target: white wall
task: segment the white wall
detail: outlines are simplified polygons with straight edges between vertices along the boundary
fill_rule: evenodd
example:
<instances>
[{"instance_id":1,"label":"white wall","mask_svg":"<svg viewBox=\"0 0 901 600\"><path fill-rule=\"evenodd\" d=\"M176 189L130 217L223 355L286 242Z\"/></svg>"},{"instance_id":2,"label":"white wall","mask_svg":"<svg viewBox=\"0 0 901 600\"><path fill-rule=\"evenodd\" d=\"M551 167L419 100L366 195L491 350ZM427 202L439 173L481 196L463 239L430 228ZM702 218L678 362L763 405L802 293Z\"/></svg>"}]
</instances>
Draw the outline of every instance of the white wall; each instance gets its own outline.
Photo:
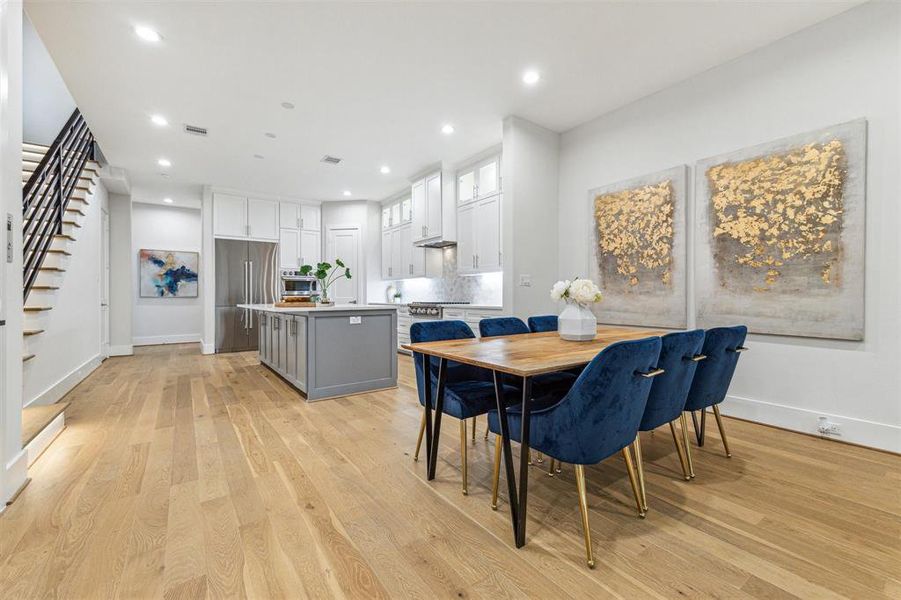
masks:
<instances>
[{"instance_id":1,"label":"white wall","mask_svg":"<svg viewBox=\"0 0 901 600\"><path fill-rule=\"evenodd\" d=\"M115 356L131 355L133 351L132 331L133 309L133 285L136 260L132 256L132 205L130 195L109 194L108 202L110 225L110 278L109 309L110 331L110 355Z\"/></svg>"},{"instance_id":2,"label":"white wall","mask_svg":"<svg viewBox=\"0 0 901 600\"><path fill-rule=\"evenodd\" d=\"M26 338L25 352L36 356L24 365L24 404L50 404L57 401L100 364L101 326L100 298L101 272L101 208L107 202L105 186L98 181L86 205L80 208L86 215L78 219L82 227L71 231L76 240L66 243L65 249L71 253L70 257L47 256L44 266L58 266L65 269L64 273L40 273L35 283L59 286L59 290L33 290L25 303L29 306L50 306L51 310L38 313L30 313L25 316L26 328L44 329L44 333Z\"/></svg>"},{"instance_id":3,"label":"white wall","mask_svg":"<svg viewBox=\"0 0 901 600\"><path fill-rule=\"evenodd\" d=\"M22 3L0 0L0 250L0 320L5 321L5 326L0 327L0 512L5 508L5 504L25 482L27 471L27 456L21 449L22 361L22 226L21 212L22 120ZM12 234L13 260L7 264L5 250L8 240L5 226L7 213L13 216Z\"/></svg>"},{"instance_id":4,"label":"white wall","mask_svg":"<svg viewBox=\"0 0 901 600\"><path fill-rule=\"evenodd\" d=\"M723 410L729 414L812 433L819 415L830 416L843 427L842 439L901 452L901 378L899 304L900 283L898 230L901 223L899 191L899 4L869 3L565 133L561 141L559 207L559 274L586 272L589 256L586 216L589 189L720 153L862 117L868 118L866 318L865 340L861 343L755 335L749 338L750 353L744 353Z\"/></svg>"},{"instance_id":5,"label":"white wall","mask_svg":"<svg viewBox=\"0 0 901 600\"><path fill-rule=\"evenodd\" d=\"M201 252L202 238L201 210L194 208L187 208L162 204L148 204L136 200L132 205L132 235L131 244L133 312L132 319L133 345L197 342L201 340L203 328L203 280L207 273L199 271L198 298L140 298L138 291L138 253L140 249L153 249ZM139 192L133 199L140 197Z\"/></svg>"},{"instance_id":6,"label":"white wall","mask_svg":"<svg viewBox=\"0 0 901 600\"><path fill-rule=\"evenodd\" d=\"M23 139L30 142L48 145L52 143L76 107L75 103L54 63L39 36L30 21L26 16L23 21Z\"/></svg>"},{"instance_id":7,"label":"white wall","mask_svg":"<svg viewBox=\"0 0 901 600\"><path fill-rule=\"evenodd\" d=\"M504 306L512 308L512 313L524 319L533 315L553 313L559 310L549 298L549 290L558 277L558 246L556 225L558 216L558 163L560 135L516 116L504 120L503 135L503 213L502 217L504 273ZM520 285L520 275L527 275L531 282L530 286Z\"/></svg>"}]
</instances>

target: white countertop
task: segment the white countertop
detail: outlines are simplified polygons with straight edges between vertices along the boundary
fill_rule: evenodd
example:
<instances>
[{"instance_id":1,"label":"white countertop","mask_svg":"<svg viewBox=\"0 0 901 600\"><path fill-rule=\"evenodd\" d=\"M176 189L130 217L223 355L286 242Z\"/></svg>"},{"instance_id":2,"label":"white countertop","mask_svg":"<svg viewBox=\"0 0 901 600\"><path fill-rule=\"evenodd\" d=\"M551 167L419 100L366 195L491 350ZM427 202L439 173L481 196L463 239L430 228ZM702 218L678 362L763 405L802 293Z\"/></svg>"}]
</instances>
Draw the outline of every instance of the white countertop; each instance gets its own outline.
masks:
<instances>
[{"instance_id":1,"label":"white countertop","mask_svg":"<svg viewBox=\"0 0 901 600\"><path fill-rule=\"evenodd\" d=\"M356 312L382 310L396 308L396 305L369 305L347 304L338 304L326 307L322 306L281 308L277 307L273 304L238 304L237 307L252 310L268 312L295 314L304 314L312 312L320 312L351 311Z\"/></svg>"},{"instance_id":2,"label":"white countertop","mask_svg":"<svg viewBox=\"0 0 901 600\"><path fill-rule=\"evenodd\" d=\"M450 310L458 309L465 310L469 309L484 310L503 310L503 307L498 305L459 304L438 304L445 309L452 309ZM401 304L382 302L370 302L369 305L404 307L410 306L410 303L399 303Z\"/></svg>"}]
</instances>

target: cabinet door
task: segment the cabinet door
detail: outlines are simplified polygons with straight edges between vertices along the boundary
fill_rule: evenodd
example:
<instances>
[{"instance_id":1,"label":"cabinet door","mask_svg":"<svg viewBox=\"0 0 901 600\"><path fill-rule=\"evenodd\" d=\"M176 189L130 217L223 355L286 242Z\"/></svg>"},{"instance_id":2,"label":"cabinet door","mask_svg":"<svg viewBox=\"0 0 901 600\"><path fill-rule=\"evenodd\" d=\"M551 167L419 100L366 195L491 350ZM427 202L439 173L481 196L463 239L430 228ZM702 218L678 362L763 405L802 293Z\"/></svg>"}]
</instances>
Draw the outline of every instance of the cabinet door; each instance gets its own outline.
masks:
<instances>
[{"instance_id":1,"label":"cabinet door","mask_svg":"<svg viewBox=\"0 0 901 600\"><path fill-rule=\"evenodd\" d=\"M441 235L441 218L442 202L441 175L440 172L426 178L426 237L433 237Z\"/></svg>"},{"instance_id":2,"label":"cabinet door","mask_svg":"<svg viewBox=\"0 0 901 600\"><path fill-rule=\"evenodd\" d=\"M494 158L479 165L478 169L477 194L478 199L486 198L497 194L500 190L500 168L499 159Z\"/></svg>"},{"instance_id":3,"label":"cabinet door","mask_svg":"<svg viewBox=\"0 0 901 600\"><path fill-rule=\"evenodd\" d=\"M321 207L313 205L300 205L301 228L305 230L316 231L320 231L321 227Z\"/></svg>"},{"instance_id":4,"label":"cabinet door","mask_svg":"<svg viewBox=\"0 0 901 600\"><path fill-rule=\"evenodd\" d=\"M279 236L278 213L278 204L276 201L248 198L247 203L247 213L248 237L256 239L261 239L277 241Z\"/></svg>"},{"instance_id":5,"label":"cabinet door","mask_svg":"<svg viewBox=\"0 0 901 600\"><path fill-rule=\"evenodd\" d=\"M480 272L497 271L501 269L500 221L500 195L478 202L475 217L475 241L476 267Z\"/></svg>"},{"instance_id":6,"label":"cabinet door","mask_svg":"<svg viewBox=\"0 0 901 600\"><path fill-rule=\"evenodd\" d=\"M321 261L321 236L319 231L309 231L305 230L300 232L300 259L301 265L310 265L314 267Z\"/></svg>"},{"instance_id":7,"label":"cabinet door","mask_svg":"<svg viewBox=\"0 0 901 600\"><path fill-rule=\"evenodd\" d=\"M297 229L301 229L301 224L300 205L292 202L279 202L279 222L280 228Z\"/></svg>"},{"instance_id":8,"label":"cabinet door","mask_svg":"<svg viewBox=\"0 0 901 600\"><path fill-rule=\"evenodd\" d=\"M284 320L286 344L285 347L285 364L284 375L290 381L295 381L297 373L297 361L296 350L297 346L296 337L296 325L297 317L286 315Z\"/></svg>"},{"instance_id":9,"label":"cabinet door","mask_svg":"<svg viewBox=\"0 0 901 600\"><path fill-rule=\"evenodd\" d=\"M401 210L401 223L410 223L412 214L412 203L410 198L406 198L400 202Z\"/></svg>"},{"instance_id":10,"label":"cabinet door","mask_svg":"<svg viewBox=\"0 0 901 600\"><path fill-rule=\"evenodd\" d=\"M394 270L400 277L407 278L412 276L413 272L413 257L412 228L409 224L397 230L397 233L399 249L398 262Z\"/></svg>"},{"instance_id":11,"label":"cabinet door","mask_svg":"<svg viewBox=\"0 0 901 600\"><path fill-rule=\"evenodd\" d=\"M258 314L259 320L259 325L258 329L259 335L259 339L258 348L260 361L265 364L269 362L268 323L268 314L261 312Z\"/></svg>"},{"instance_id":12,"label":"cabinet door","mask_svg":"<svg viewBox=\"0 0 901 600\"><path fill-rule=\"evenodd\" d=\"M458 204L462 204L470 201L475 198L475 169L471 169L459 174L458 173L457 190L457 194Z\"/></svg>"},{"instance_id":13,"label":"cabinet door","mask_svg":"<svg viewBox=\"0 0 901 600\"><path fill-rule=\"evenodd\" d=\"M295 334L294 338L295 342L296 368L295 382L302 391L306 391L307 365L307 347L306 343L307 339L307 318L303 316L295 316L294 327Z\"/></svg>"},{"instance_id":14,"label":"cabinet door","mask_svg":"<svg viewBox=\"0 0 901 600\"><path fill-rule=\"evenodd\" d=\"M219 193L213 193L214 236L247 237L247 199L244 197Z\"/></svg>"},{"instance_id":15,"label":"cabinet door","mask_svg":"<svg viewBox=\"0 0 901 600\"><path fill-rule=\"evenodd\" d=\"M297 229L284 229L280 229L279 242L279 266L282 268L296 268L301 266L300 241L300 231Z\"/></svg>"},{"instance_id":16,"label":"cabinet door","mask_svg":"<svg viewBox=\"0 0 901 600\"><path fill-rule=\"evenodd\" d=\"M427 249L419 246L414 246L411 242L412 256L412 262L411 277L426 277L426 255Z\"/></svg>"},{"instance_id":17,"label":"cabinet door","mask_svg":"<svg viewBox=\"0 0 901 600\"><path fill-rule=\"evenodd\" d=\"M390 206L382 208L382 228L386 229L390 228L392 224L391 221L391 210Z\"/></svg>"},{"instance_id":18,"label":"cabinet door","mask_svg":"<svg viewBox=\"0 0 901 600\"><path fill-rule=\"evenodd\" d=\"M398 279L406 277L406 271L402 263L403 246L402 242L403 236L403 232L399 228L391 231L391 266L390 271L392 279Z\"/></svg>"},{"instance_id":19,"label":"cabinet door","mask_svg":"<svg viewBox=\"0 0 901 600\"><path fill-rule=\"evenodd\" d=\"M284 375L287 373L287 368L288 322L291 316L283 315L279 315L277 322L278 322L278 338L279 352L277 364L277 371Z\"/></svg>"},{"instance_id":20,"label":"cabinet door","mask_svg":"<svg viewBox=\"0 0 901 600\"><path fill-rule=\"evenodd\" d=\"M476 271L475 260L475 221L476 205L470 204L458 208L457 227L457 269L459 273L471 273Z\"/></svg>"},{"instance_id":21,"label":"cabinet door","mask_svg":"<svg viewBox=\"0 0 901 600\"><path fill-rule=\"evenodd\" d=\"M385 231L382 233L381 256L381 273L382 279L390 279L391 277L392 235L393 231Z\"/></svg>"},{"instance_id":22,"label":"cabinet door","mask_svg":"<svg viewBox=\"0 0 901 600\"><path fill-rule=\"evenodd\" d=\"M428 237L426 229L426 216L427 212L426 199L425 180L421 180L414 183L411 188L412 220L412 232L413 240L416 241Z\"/></svg>"},{"instance_id":23,"label":"cabinet door","mask_svg":"<svg viewBox=\"0 0 901 600\"><path fill-rule=\"evenodd\" d=\"M476 267L481 272L501 270L500 207L500 196L496 195L478 203L475 215L475 237Z\"/></svg>"}]
</instances>

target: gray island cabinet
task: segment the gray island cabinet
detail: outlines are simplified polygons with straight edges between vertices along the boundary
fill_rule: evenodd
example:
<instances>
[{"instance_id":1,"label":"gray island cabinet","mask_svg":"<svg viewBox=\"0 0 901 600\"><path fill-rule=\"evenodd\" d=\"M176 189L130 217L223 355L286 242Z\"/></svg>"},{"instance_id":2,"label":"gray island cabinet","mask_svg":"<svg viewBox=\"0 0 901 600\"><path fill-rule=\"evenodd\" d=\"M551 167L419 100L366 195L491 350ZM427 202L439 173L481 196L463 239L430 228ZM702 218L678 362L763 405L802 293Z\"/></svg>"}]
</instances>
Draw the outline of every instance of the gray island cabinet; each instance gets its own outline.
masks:
<instances>
[{"instance_id":1,"label":"gray island cabinet","mask_svg":"<svg viewBox=\"0 0 901 600\"><path fill-rule=\"evenodd\" d=\"M394 307L344 305L304 308L278 308L270 304L242 304L237 307L257 311L259 318L259 353L260 361L306 395L308 401L318 400L395 387L397 383L397 313Z\"/></svg>"}]
</instances>

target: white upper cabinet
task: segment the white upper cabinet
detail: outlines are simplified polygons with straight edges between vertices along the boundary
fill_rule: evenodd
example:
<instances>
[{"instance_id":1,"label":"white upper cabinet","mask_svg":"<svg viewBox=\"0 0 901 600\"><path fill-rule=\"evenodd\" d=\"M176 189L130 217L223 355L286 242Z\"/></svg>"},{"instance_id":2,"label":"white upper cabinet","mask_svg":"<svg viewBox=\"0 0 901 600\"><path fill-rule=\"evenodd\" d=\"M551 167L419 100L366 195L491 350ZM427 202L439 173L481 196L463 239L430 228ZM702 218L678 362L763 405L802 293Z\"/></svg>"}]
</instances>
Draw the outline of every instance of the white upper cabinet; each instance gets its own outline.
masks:
<instances>
[{"instance_id":1,"label":"white upper cabinet","mask_svg":"<svg viewBox=\"0 0 901 600\"><path fill-rule=\"evenodd\" d=\"M382 208L382 228L387 229L392 226L391 215L391 210L390 206Z\"/></svg>"},{"instance_id":2,"label":"white upper cabinet","mask_svg":"<svg viewBox=\"0 0 901 600\"><path fill-rule=\"evenodd\" d=\"M412 224L413 240L416 241L428 237L426 232L427 212L426 200L425 179L412 183L411 194L412 215L411 220Z\"/></svg>"},{"instance_id":3,"label":"white upper cabinet","mask_svg":"<svg viewBox=\"0 0 901 600\"><path fill-rule=\"evenodd\" d=\"M425 182L426 194L426 213L425 223L426 227L425 238L433 238L441 235L442 217L442 190L441 173L439 172L426 178Z\"/></svg>"},{"instance_id":4,"label":"white upper cabinet","mask_svg":"<svg viewBox=\"0 0 901 600\"><path fill-rule=\"evenodd\" d=\"M219 193L213 193L214 203L214 236L235 237L247 237L247 199L241 196Z\"/></svg>"},{"instance_id":5,"label":"white upper cabinet","mask_svg":"<svg viewBox=\"0 0 901 600\"><path fill-rule=\"evenodd\" d=\"M381 255L381 273L382 279L391 279L392 275L391 272L392 260L391 244L393 231L388 230L382 232Z\"/></svg>"},{"instance_id":6,"label":"white upper cabinet","mask_svg":"<svg viewBox=\"0 0 901 600\"><path fill-rule=\"evenodd\" d=\"M296 268L302 265L300 251L300 230L295 228L281 228L279 238L279 264L280 268Z\"/></svg>"},{"instance_id":7,"label":"white upper cabinet","mask_svg":"<svg viewBox=\"0 0 901 600\"><path fill-rule=\"evenodd\" d=\"M412 202L410 197L403 199L400 203L400 209L401 223L410 223L412 216Z\"/></svg>"},{"instance_id":8,"label":"white upper cabinet","mask_svg":"<svg viewBox=\"0 0 901 600\"><path fill-rule=\"evenodd\" d=\"M321 229L321 207L316 205L310 205L302 204L300 207L300 229L319 232Z\"/></svg>"},{"instance_id":9,"label":"white upper cabinet","mask_svg":"<svg viewBox=\"0 0 901 600\"><path fill-rule=\"evenodd\" d=\"M459 207L457 219L458 230L457 235L457 269L460 274L473 274L498 271L502 271L502 264L500 207L502 195L495 195L477 202L471 202Z\"/></svg>"},{"instance_id":10,"label":"white upper cabinet","mask_svg":"<svg viewBox=\"0 0 901 600\"><path fill-rule=\"evenodd\" d=\"M276 201L252 198L248 198L247 205L247 218L248 230L247 237L254 239L263 239L275 241L279 239L279 207Z\"/></svg>"},{"instance_id":11,"label":"white upper cabinet","mask_svg":"<svg viewBox=\"0 0 901 600\"><path fill-rule=\"evenodd\" d=\"M320 231L300 230L300 259L301 265L310 265L314 267L321 261L321 235Z\"/></svg>"},{"instance_id":12,"label":"white upper cabinet","mask_svg":"<svg viewBox=\"0 0 901 600\"><path fill-rule=\"evenodd\" d=\"M501 167L500 158L496 156L478 162L458 172L457 181L457 203L462 204L491 197L501 192Z\"/></svg>"},{"instance_id":13,"label":"white upper cabinet","mask_svg":"<svg viewBox=\"0 0 901 600\"><path fill-rule=\"evenodd\" d=\"M457 220L457 268L458 272L463 274L476 272L475 227L475 218L476 208L474 204L469 204L460 207L458 211Z\"/></svg>"},{"instance_id":14,"label":"white upper cabinet","mask_svg":"<svg viewBox=\"0 0 901 600\"><path fill-rule=\"evenodd\" d=\"M293 202L279 202L279 218L280 228L301 229L301 205Z\"/></svg>"}]
</instances>

